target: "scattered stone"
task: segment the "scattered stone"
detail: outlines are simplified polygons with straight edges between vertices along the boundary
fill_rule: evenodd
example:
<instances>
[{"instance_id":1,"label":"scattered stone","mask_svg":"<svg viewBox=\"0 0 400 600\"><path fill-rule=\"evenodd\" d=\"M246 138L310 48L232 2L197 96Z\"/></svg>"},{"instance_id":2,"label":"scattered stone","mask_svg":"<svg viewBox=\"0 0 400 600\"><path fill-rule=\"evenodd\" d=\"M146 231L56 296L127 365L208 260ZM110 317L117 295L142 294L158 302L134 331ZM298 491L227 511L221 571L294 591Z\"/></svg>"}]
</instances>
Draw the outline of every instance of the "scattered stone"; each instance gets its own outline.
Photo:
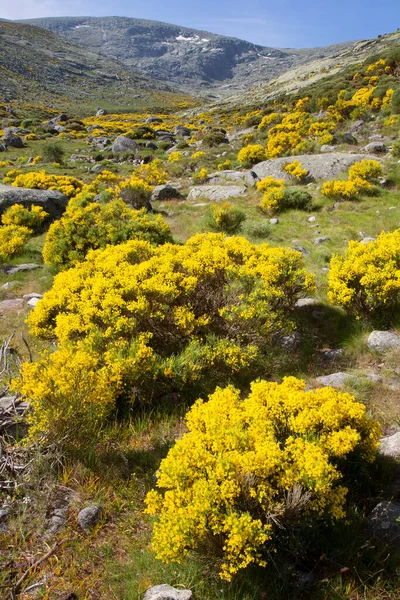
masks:
<instances>
[{"instance_id":1,"label":"scattered stone","mask_svg":"<svg viewBox=\"0 0 400 600\"><path fill-rule=\"evenodd\" d=\"M10 290L14 288L18 285L18 282L16 281L5 282L1 287L1 289L6 290Z\"/></svg>"},{"instance_id":2,"label":"scattered stone","mask_svg":"<svg viewBox=\"0 0 400 600\"><path fill-rule=\"evenodd\" d=\"M376 141L377 142L372 142L368 144L364 148L365 151L371 153L376 154L374 153L379 154L386 153L387 151L386 145L382 142Z\"/></svg>"},{"instance_id":3,"label":"scattered stone","mask_svg":"<svg viewBox=\"0 0 400 600\"><path fill-rule=\"evenodd\" d=\"M9 300L4 300L0 302L0 312L4 312L12 310L19 309L23 307L24 301L21 299L7 299Z\"/></svg>"},{"instance_id":4,"label":"scattered stone","mask_svg":"<svg viewBox=\"0 0 400 600\"><path fill-rule=\"evenodd\" d=\"M40 298L34 297L35 298L31 298L27 303L28 306L33 308L36 307L36 306L40 300Z\"/></svg>"},{"instance_id":5,"label":"scattered stone","mask_svg":"<svg viewBox=\"0 0 400 600\"><path fill-rule=\"evenodd\" d=\"M369 349L374 350L380 352L388 350L392 350L400 348L400 336L398 333L390 331L373 331L369 336L367 341L367 345Z\"/></svg>"},{"instance_id":6,"label":"scattered stone","mask_svg":"<svg viewBox=\"0 0 400 600\"><path fill-rule=\"evenodd\" d=\"M295 332L293 333L282 337L280 341L280 345L285 349L291 351L295 350L299 348L301 344L301 337L299 333Z\"/></svg>"},{"instance_id":7,"label":"scattered stone","mask_svg":"<svg viewBox=\"0 0 400 600\"><path fill-rule=\"evenodd\" d=\"M355 121L354 122L351 127L350 130L352 133L359 133L364 126L364 121L360 119L359 119Z\"/></svg>"},{"instance_id":8,"label":"scattered stone","mask_svg":"<svg viewBox=\"0 0 400 600\"><path fill-rule=\"evenodd\" d=\"M195 201L201 198L204 198L211 201L219 201L234 197L239 197L243 195L246 191L246 186L225 186L221 185L213 186L203 185L205 186L196 186L191 188L187 199L190 201Z\"/></svg>"},{"instance_id":9,"label":"scattered stone","mask_svg":"<svg viewBox=\"0 0 400 600\"><path fill-rule=\"evenodd\" d=\"M311 306L318 305L319 301L315 298L309 297L305 297L307 298L300 298L295 304L296 308L301 308Z\"/></svg>"},{"instance_id":10,"label":"scattered stone","mask_svg":"<svg viewBox=\"0 0 400 600\"><path fill-rule=\"evenodd\" d=\"M376 238L370 237L363 237L363 239L359 242L362 244L367 244L371 242L375 242L376 240Z\"/></svg>"},{"instance_id":11,"label":"scattered stone","mask_svg":"<svg viewBox=\"0 0 400 600\"><path fill-rule=\"evenodd\" d=\"M56 190L48 190L30 189L0 184L0 216L11 206L15 204L20 204L27 208L37 205L44 209L49 215L49 220L55 220L60 218L64 212L68 202L68 198L63 194Z\"/></svg>"},{"instance_id":12,"label":"scattered stone","mask_svg":"<svg viewBox=\"0 0 400 600\"><path fill-rule=\"evenodd\" d=\"M400 548L400 505L389 501L381 501L374 509L368 519L367 524L367 529L376 537L381 539L397 548Z\"/></svg>"},{"instance_id":13,"label":"scattered stone","mask_svg":"<svg viewBox=\"0 0 400 600\"><path fill-rule=\"evenodd\" d=\"M38 299L42 299L43 297L43 295L38 293L33 293L35 292L23 295L23 300L25 300L27 301L34 298Z\"/></svg>"},{"instance_id":14,"label":"scattered stone","mask_svg":"<svg viewBox=\"0 0 400 600\"><path fill-rule=\"evenodd\" d=\"M139 145L133 140L125 136L119 135L115 140L111 148L113 152L138 152L140 149Z\"/></svg>"},{"instance_id":15,"label":"scattered stone","mask_svg":"<svg viewBox=\"0 0 400 600\"><path fill-rule=\"evenodd\" d=\"M189 137L192 135L192 131L188 128L182 125L178 125L175 129L175 135L185 137Z\"/></svg>"},{"instance_id":16,"label":"scattered stone","mask_svg":"<svg viewBox=\"0 0 400 600\"><path fill-rule=\"evenodd\" d=\"M157 144L153 143L155 142L148 141L147 143L146 141L145 147L152 150L157 150L158 148Z\"/></svg>"},{"instance_id":17,"label":"scattered stone","mask_svg":"<svg viewBox=\"0 0 400 600\"><path fill-rule=\"evenodd\" d=\"M338 372L329 375L317 377L316 380L319 383L324 386L326 386L340 389L344 387L349 380L354 379L354 376L347 373L342 372Z\"/></svg>"},{"instance_id":18,"label":"scattered stone","mask_svg":"<svg viewBox=\"0 0 400 600\"><path fill-rule=\"evenodd\" d=\"M306 220L310 223L312 223L316 221L316 217L315 216L311 216Z\"/></svg>"},{"instance_id":19,"label":"scattered stone","mask_svg":"<svg viewBox=\"0 0 400 600\"><path fill-rule=\"evenodd\" d=\"M310 252L302 246L295 246L294 249L295 250L302 253L305 257L306 256L310 254Z\"/></svg>"},{"instance_id":20,"label":"scattered stone","mask_svg":"<svg viewBox=\"0 0 400 600\"><path fill-rule=\"evenodd\" d=\"M22 139L18 136L13 133L9 132L4 135L3 134L2 141L4 145L12 147L17 148L23 148L24 146Z\"/></svg>"},{"instance_id":21,"label":"scattered stone","mask_svg":"<svg viewBox=\"0 0 400 600\"><path fill-rule=\"evenodd\" d=\"M149 116L146 120L145 122L149 124L156 123L163 123L163 119L159 117L153 116Z\"/></svg>"},{"instance_id":22,"label":"scattered stone","mask_svg":"<svg viewBox=\"0 0 400 600\"><path fill-rule=\"evenodd\" d=\"M90 170L91 172L96 173L100 173L106 168L101 164L95 164Z\"/></svg>"},{"instance_id":23,"label":"scattered stone","mask_svg":"<svg viewBox=\"0 0 400 600\"><path fill-rule=\"evenodd\" d=\"M275 225L279 223L279 219L277 218L271 218L269 221L270 224Z\"/></svg>"},{"instance_id":24,"label":"scattered stone","mask_svg":"<svg viewBox=\"0 0 400 600\"><path fill-rule=\"evenodd\" d=\"M11 275L15 274L19 272L23 272L33 270L40 268L42 266L34 263L27 263L25 264L21 264L13 266L6 266L2 267L3 272L7 273L7 274Z\"/></svg>"},{"instance_id":25,"label":"scattered stone","mask_svg":"<svg viewBox=\"0 0 400 600\"><path fill-rule=\"evenodd\" d=\"M192 596L192 592L186 589L182 590L179 590L167 584L153 586L148 589L143 597L143 600L191 600Z\"/></svg>"},{"instance_id":26,"label":"scattered stone","mask_svg":"<svg viewBox=\"0 0 400 600\"><path fill-rule=\"evenodd\" d=\"M320 270L324 273L329 273L329 269L330 270L328 267L324 267Z\"/></svg>"},{"instance_id":27,"label":"scattered stone","mask_svg":"<svg viewBox=\"0 0 400 600\"><path fill-rule=\"evenodd\" d=\"M379 375L369 373L371 374L366 374L366 378L375 383L379 383L379 384L383 383L383 378Z\"/></svg>"},{"instance_id":28,"label":"scattered stone","mask_svg":"<svg viewBox=\"0 0 400 600\"><path fill-rule=\"evenodd\" d=\"M338 348L340 349L330 349L322 352L322 355L325 360L327 360L331 361L336 360L342 357L344 353L343 349Z\"/></svg>"},{"instance_id":29,"label":"scattered stone","mask_svg":"<svg viewBox=\"0 0 400 600\"><path fill-rule=\"evenodd\" d=\"M391 457L395 459L400 459L400 432L395 433L395 434L381 438L380 442L380 446L378 452L383 455Z\"/></svg>"},{"instance_id":30,"label":"scattered stone","mask_svg":"<svg viewBox=\"0 0 400 600\"><path fill-rule=\"evenodd\" d=\"M173 185L169 184L164 184L155 186L151 196L151 201L160 200L168 200L182 197L180 193Z\"/></svg>"},{"instance_id":31,"label":"scattered stone","mask_svg":"<svg viewBox=\"0 0 400 600\"><path fill-rule=\"evenodd\" d=\"M353 145L357 145L358 144L358 140L355 138L351 132L345 132L341 138L341 142L345 144Z\"/></svg>"},{"instance_id":32,"label":"scattered stone","mask_svg":"<svg viewBox=\"0 0 400 600\"><path fill-rule=\"evenodd\" d=\"M325 144L320 147L320 152L323 153L329 153L334 152L337 150L337 146Z\"/></svg>"},{"instance_id":33,"label":"scattered stone","mask_svg":"<svg viewBox=\"0 0 400 600\"><path fill-rule=\"evenodd\" d=\"M314 244L319 244L324 243L330 241L330 238L325 236L320 236L322 237L317 237L314 242Z\"/></svg>"},{"instance_id":34,"label":"scattered stone","mask_svg":"<svg viewBox=\"0 0 400 600\"><path fill-rule=\"evenodd\" d=\"M99 108L96 113L96 115L97 117L106 115L108 114L107 110L103 108Z\"/></svg>"},{"instance_id":35,"label":"scattered stone","mask_svg":"<svg viewBox=\"0 0 400 600\"><path fill-rule=\"evenodd\" d=\"M88 531L97 524L101 517L103 513L103 508L97 505L87 507L81 510L78 515L78 524L84 531Z\"/></svg>"}]
</instances>

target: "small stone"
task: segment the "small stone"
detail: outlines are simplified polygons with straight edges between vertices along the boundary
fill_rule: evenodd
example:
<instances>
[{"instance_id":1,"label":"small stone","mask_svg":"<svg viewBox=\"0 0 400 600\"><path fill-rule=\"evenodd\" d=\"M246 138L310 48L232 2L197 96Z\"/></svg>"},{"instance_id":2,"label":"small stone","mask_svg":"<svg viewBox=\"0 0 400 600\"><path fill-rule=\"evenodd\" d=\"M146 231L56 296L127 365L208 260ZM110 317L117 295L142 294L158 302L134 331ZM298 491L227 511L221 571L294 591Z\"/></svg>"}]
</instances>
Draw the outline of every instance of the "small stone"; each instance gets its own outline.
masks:
<instances>
[{"instance_id":1,"label":"small stone","mask_svg":"<svg viewBox=\"0 0 400 600\"><path fill-rule=\"evenodd\" d=\"M182 590L179 590L171 586L166 584L153 586L148 589L143 597L143 600L190 600L192 597L192 592L186 589Z\"/></svg>"},{"instance_id":2,"label":"small stone","mask_svg":"<svg viewBox=\"0 0 400 600\"><path fill-rule=\"evenodd\" d=\"M314 244L319 244L324 243L330 241L330 238L325 236L322 236L315 239Z\"/></svg>"},{"instance_id":3,"label":"small stone","mask_svg":"<svg viewBox=\"0 0 400 600\"><path fill-rule=\"evenodd\" d=\"M40 300L40 298L34 297L35 298L31 298L27 303L27 305L33 308L37 306L37 305Z\"/></svg>"},{"instance_id":4,"label":"small stone","mask_svg":"<svg viewBox=\"0 0 400 600\"><path fill-rule=\"evenodd\" d=\"M375 383L379 383L379 384L383 383L383 379L380 375L374 374L366 374L366 378Z\"/></svg>"},{"instance_id":5,"label":"small stone","mask_svg":"<svg viewBox=\"0 0 400 600\"><path fill-rule=\"evenodd\" d=\"M400 459L400 432L395 433L395 434L381 438L380 442L380 446L378 452L382 455L391 457L396 459Z\"/></svg>"},{"instance_id":6,"label":"small stone","mask_svg":"<svg viewBox=\"0 0 400 600\"><path fill-rule=\"evenodd\" d=\"M316 221L316 217L315 216L311 216L306 220L310 223L312 223Z\"/></svg>"},{"instance_id":7,"label":"small stone","mask_svg":"<svg viewBox=\"0 0 400 600\"><path fill-rule=\"evenodd\" d=\"M326 274L327 273L329 273L330 269L327 267L323 267L321 270L322 272Z\"/></svg>"},{"instance_id":8,"label":"small stone","mask_svg":"<svg viewBox=\"0 0 400 600\"><path fill-rule=\"evenodd\" d=\"M24 301L21 299L8 299L10 300L5 300L0 302L0 311L2 312L22 308Z\"/></svg>"},{"instance_id":9,"label":"small stone","mask_svg":"<svg viewBox=\"0 0 400 600\"><path fill-rule=\"evenodd\" d=\"M329 375L317 377L316 380L320 385L342 389L349 380L354 379L354 376L347 373L342 372L338 372Z\"/></svg>"},{"instance_id":10,"label":"small stone","mask_svg":"<svg viewBox=\"0 0 400 600\"><path fill-rule=\"evenodd\" d=\"M384 143L379 141L375 141L368 144L366 145L364 149L366 152L379 154L382 153L386 153L387 149L385 144Z\"/></svg>"},{"instance_id":11,"label":"small stone","mask_svg":"<svg viewBox=\"0 0 400 600\"><path fill-rule=\"evenodd\" d=\"M322 355L325 360L335 360L342 357L344 353L343 349L338 348L340 349L330 349L323 352Z\"/></svg>"},{"instance_id":12,"label":"small stone","mask_svg":"<svg viewBox=\"0 0 400 600\"><path fill-rule=\"evenodd\" d=\"M299 348L301 344L301 337L299 333L298 332L294 332L294 333L282 337L280 341L280 344L284 349L289 350L295 350Z\"/></svg>"},{"instance_id":13,"label":"small stone","mask_svg":"<svg viewBox=\"0 0 400 600\"><path fill-rule=\"evenodd\" d=\"M381 539L397 548L400 548L400 505L398 504L387 501L381 501L374 509L368 519L367 527L374 536Z\"/></svg>"},{"instance_id":14,"label":"small stone","mask_svg":"<svg viewBox=\"0 0 400 600\"><path fill-rule=\"evenodd\" d=\"M367 244L371 242L375 242L376 240L376 238L370 237L365 237L359 242L362 244Z\"/></svg>"},{"instance_id":15,"label":"small stone","mask_svg":"<svg viewBox=\"0 0 400 600\"><path fill-rule=\"evenodd\" d=\"M400 335L395 332L389 331L373 331L369 336L367 341L367 345L369 349L374 350L381 352L387 350L392 350L400 348Z\"/></svg>"},{"instance_id":16,"label":"small stone","mask_svg":"<svg viewBox=\"0 0 400 600\"><path fill-rule=\"evenodd\" d=\"M275 225L279 223L279 219L277 218L272 218L269 220L270 224Z\"/></svg>"},{"instance_id":17,"label":"small stone","mask_svg":"<svg viewBox=\"0 0 400 600\"><path fill-rule=\"evenodd\" d=\"M313 306L319 304L319 302L316 298L308 297L306 298L300 298L295 304L296 308L301 308L309 306Z\"/></svg>"},{"instance_id":18,"label":"small stone","mask_svg":"<svg viewBox=\"0 0 400 600\"><path fill-rule=\"evenodd\" d=\"M305 257L306 256L310 254L310 252L302 246L295 246L294 249L295 250L302 253Z\"/></svg>"},{"instance_id":19,"label":"small stone","mask_svg":"<svg viewBox=\"0 0 400 600\"><path fill-rule=\"evenodd\" d=\"M1 289L6 290L10 290L17 286L18 284L18 282L16 281L5 282L1 287Z\"/></svg>"},{"instance_id":20,"label":"small stone","mask_svg":"<svg viewBox=\"0 0 400 600\"><path fill-rule=\"evenodd\" d=\"M35 292L23 295L23 299L25 300L29 300L34 298L41 299L43 298L43 295L38 293L33 293Z\"/></svg>"},{"instance_id":21,"label":"small stone","mask_svg":"<svg viewBox=\"0 0 400 600\"><path fill-rule=\"evenodd\" d=\"M103 513L103 509L97 505L87 507L81 510L78 515L78 523L84 531L88 531L97 524Z\"/></svg>"}]
</instances>

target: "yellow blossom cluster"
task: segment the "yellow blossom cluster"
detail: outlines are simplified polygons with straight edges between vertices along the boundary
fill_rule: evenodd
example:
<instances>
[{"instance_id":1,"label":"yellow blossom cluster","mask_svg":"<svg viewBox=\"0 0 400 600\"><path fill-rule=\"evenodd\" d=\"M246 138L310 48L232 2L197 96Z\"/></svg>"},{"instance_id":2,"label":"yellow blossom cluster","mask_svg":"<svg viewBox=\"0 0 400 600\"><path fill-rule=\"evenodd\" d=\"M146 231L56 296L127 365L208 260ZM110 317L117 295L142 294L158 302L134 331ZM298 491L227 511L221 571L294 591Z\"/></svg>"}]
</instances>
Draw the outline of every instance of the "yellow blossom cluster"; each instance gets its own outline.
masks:
<instances>
[{"instance_id":1,"label":"yellow blossom cluster","mask_svg":"<svg viewBox=\"0 0 400 600\"><path fill-rule=\"evenodd\" d=\"M321 193L327 197L340 200L348 200L357 199L362 193L370 193L374 190L371 182L382 174L382 166L378 161L369 159L363 159L350 167L348 180L340 180L328 181L324 183L321 189Z\"/></svg>"},{"instance_id":2,"label":"yellow blossom cluster","mask_svg":"<svg viewBox=\"0 0 400 600\"><path fill-rule=\"evenodd\" d=\"M32 230L28 228L15 225L5 225L0 228L0 260L4 261L9 258L22 252L23 249L26 242L32 234Z\"/></svg>"},{"instance_id":3,"label":"yellow blossom cluster","mask_svg":"<svg viewBox=\"0 0 400 600\"><path fill-rule=\"evenodd\" d=\"M44 170L37 172L31 172L23 174L16 170L8 172L3 180L3 183L10 184L16 187L22 187L34 189L43 189L58 190L70 198L78 194L82 189L83 185L82 181L70 176L46 174Z\"/></svg>"},{"instance_id":4,"label":"yellow blossom cluster","mask_svg":"<svg viewBox=\"0 0 400 600\"><path fill-rule=\"evenodd\" d=\"M231 386L224 389L217 388L207 401L198 400L186 416L188 431L171 449L157 472L157 490L150 491L146 497L147 513L157 516L153 532L152 546L161 560L181 562L190 551L202 549L207 552L207 542L221 548L220 577L228 581L240 570L253 563L265 566L265 547L273 544L274 524L290 518L300 521L304 514L337 519L345 517L345 501L347 490L341 481L346 472L346 459L355 460L355 450L367 461L373 461L379 442L379 424L366 418L366 408L349 394L328 387L305 392L305 382L289 376L281 384L258 381L253 383L248 397L242 400L240 391ZM289 499L296 495L297 504L292 507Z\"/></svg>"},{"instance_id":5,"label":"yellow blossom cluster","mask_svg":"<svg viewBox=\"0 0 400 600\"><path fill-rule=\"evenodd\" d=\"M399 305L400 297L400 228L391 233L382 232L377 239L366 244L350 241L344 256L334 255L331 261L329 276L329 286L328 295L331 302L344 307L359 317L365 316L372 313L382 313L388 322L391 317L391 311Z\"/></svg>"},{"instance_id":6,"label":"yellow blossom cluster","mask_svg":"<svg viewBox=\"0 0 400 600\"><path fill-rule=\"evenodd\" d=\"M241 149L238 154L238 160L242 166L246 167L250 167L257 163L262 161L266 159L266 149L260 144L251 144Z\"/></svg>"},{"instance_id":7,"label":"yellow blossom cluster","mask_svg":"<svg viewBox=\"0 0 400 600\"><path fill-rule=\"evenodd\" d=\"M303 168L302 163L295 159L293 162L287 163L283 165L282 170L298 181L304 181L308 177L309 173L308 169Z\"/></svg>"},{"instance_id":8,"label":"yellow blossom cluster","mask_svg":"<svg viewBox=\"0 0 400 600\"><path fill-rule=\"evenodd\" d=\"M3 214L1 218L2 225L13 225L22 227L26 227L34 231L40 229L41 225L48 215L48 213L40 206L36 205L32 205L29 209L19 204L14 204L7 209Z\"/></svg>"}]
</instances>

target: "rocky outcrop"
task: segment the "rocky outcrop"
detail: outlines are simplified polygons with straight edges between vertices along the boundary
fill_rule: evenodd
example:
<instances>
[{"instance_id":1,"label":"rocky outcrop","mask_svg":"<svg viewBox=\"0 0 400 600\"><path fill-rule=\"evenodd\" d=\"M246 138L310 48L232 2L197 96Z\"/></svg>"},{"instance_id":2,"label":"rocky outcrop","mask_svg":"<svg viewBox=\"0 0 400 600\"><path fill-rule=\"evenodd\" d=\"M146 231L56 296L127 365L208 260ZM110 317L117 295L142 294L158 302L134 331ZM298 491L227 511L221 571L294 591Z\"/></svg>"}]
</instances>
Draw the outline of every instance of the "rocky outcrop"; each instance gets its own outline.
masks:
<instances>
[{"instance_id":1,"label":"rocky outcrop","mask_svg":"<svg viewBox=\"0 0 400 600\"><path fill-rule=\"evenodd\" d=\"M140 150L139 145L133 140L123 135L117 137L113 144L111 148L113 152L136 152Z\"/></svg>"},{"instance_id":2,"label":"rocky outcrop","mask_svg":"<svg viewBox=\"0 0 400 600\"><path fill-rule=\"evenodd\" d=\"M11 206L15 204L20 204L28 208L34 205L40 205L49 215L49 221L55 220L61 217L65 210L68 202L68 198L60 192L55 190L40 190L23 188L0 184L0 216Z\"/></svg>"},{"instance_id":3,"label":"rocky outcrop","mask_svg":"<svg viewBox=\"0 0 400 600\"><path fill-rule=\"evenodd\" d=\"M243 195L246 191L246 187L234 185L229 186L219 185L211 186L206 185L202 186L196 186L191 188L187 199L190 201L195 201L201 198L211 201L217 201L215 202L226 200L230 198L239 197Z\"/></svg>"},{"instance_id":4,"label":"rocky outcrop","mask_svg":"<svg viewBox=\"0 0 400 600\"><path fill-rule=\"evenodd\" d=\"M292 179L287 173L281 170L283 165L296 159L301 163L303 167L309 171L309 177L315 180L324 179L331 179L347 171L351 165L366 158L377 158L367 156L364 154L354 154L336 153L313 155L303 155L288 157L277 158L259 163L253 166L252 170L261 180L265 177L270 176L288 181L292 181Z\"/></svg>"},{"instance_id":5,"label":"rocky outcrop","mask_svg":"<svg viewBox=\"0 0 400 600\"><path fill-rule=\"evenodd\" d=\"M190 600L192 597L192 592L189 590L179 590L167 584L163 584L159 585L153 586L147 590L142 600Z\"/></svg>"},{"instance_id":6,"label":"rocky outcrop","mask_svg":"<svg viewBox=\"0 0 400 600\"><path fill-rule=\"evenodd\" d=\"M400 336L398 333L391 331L376 331L371 332L368 338L367 343L369 349L379 352L396 349L400 348Z\"/></svg>"}]
</instances>

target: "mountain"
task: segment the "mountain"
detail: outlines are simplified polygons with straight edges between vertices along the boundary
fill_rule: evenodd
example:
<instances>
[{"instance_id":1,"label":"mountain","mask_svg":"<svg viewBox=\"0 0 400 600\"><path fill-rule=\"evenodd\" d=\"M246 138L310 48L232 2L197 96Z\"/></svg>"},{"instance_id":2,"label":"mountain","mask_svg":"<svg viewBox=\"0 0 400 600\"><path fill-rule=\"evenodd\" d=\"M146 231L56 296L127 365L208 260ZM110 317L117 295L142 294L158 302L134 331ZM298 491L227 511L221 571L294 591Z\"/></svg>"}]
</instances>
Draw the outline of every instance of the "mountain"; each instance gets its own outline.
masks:
<instances>
[{"instance_id":1,"label":"mountain","mask_svg":"<svg viewBox=\"0 0 400 600\"><path fill-rule=\"evenodd\" d=\"M45 29L26 24L0 20L0 44L1 50L0 73L0 98L4 103L19 99L25 102L43 102L61 105L71 101L77 104L91 103L95 106L99 103L105 104L109 103L130 106L142 100L148 102L159 92L164 92L168 95L171 88L164 84L156 83L132 67L123 64L112 58L106 57L83 46L75 44Z\"/></svg>"},{"instance_id":2,"label":"mountain","mask_svg":"<svg viewBox=\"0 0 400 600\"><path fill-rule=\"evenodd\" d=\"M134 67L154 79L176 84L191 91L217 89L219 94L244 90L277 77L298 65L314 60L336 55L352 44L344 43L322 48L303 50L279 49L257 45L243 40L198 30L155 21L121 17L64 17L62 18L45 18L20 21L45 28L65 37L72 42L80 44L107 57L116 59L129 66Z\"/></svg>"}]
</instances>

